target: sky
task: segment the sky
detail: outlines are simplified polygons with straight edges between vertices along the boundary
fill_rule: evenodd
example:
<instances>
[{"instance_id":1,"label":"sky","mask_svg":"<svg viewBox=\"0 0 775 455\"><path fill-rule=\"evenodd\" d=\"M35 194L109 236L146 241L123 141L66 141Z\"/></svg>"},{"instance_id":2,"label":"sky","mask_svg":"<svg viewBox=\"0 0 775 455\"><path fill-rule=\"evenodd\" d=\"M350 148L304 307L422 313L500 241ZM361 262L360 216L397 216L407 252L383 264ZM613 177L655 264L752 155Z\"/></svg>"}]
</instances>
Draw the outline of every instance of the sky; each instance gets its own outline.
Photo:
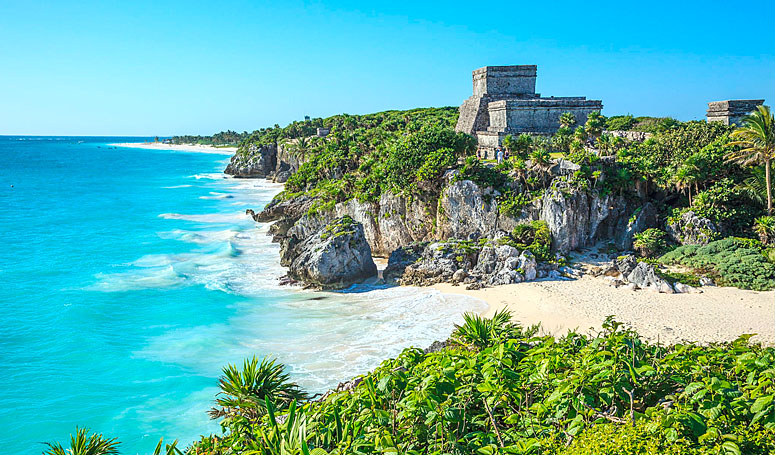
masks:
<instances>
[{"instance_id":1,"label":"sky","mask_svg":"<svg viewBox=\"0 0 775 455\"><path fill-rule=\"evenodd\" d=\"M271 1L70 1L0 0L0 135L151 135L208 134L223 130L248 131L311 117L433 106L459 106L471 93L471 70L487 65L538 64L537 91L546 96L582 96L603 101L605 116L621 114L671 116L682 120L703 119L709 100L764 98L768 104L775 102L775 2L754 0L746 2L684 1L661 2L451 1Z\"/></svg>"}]
</instances>

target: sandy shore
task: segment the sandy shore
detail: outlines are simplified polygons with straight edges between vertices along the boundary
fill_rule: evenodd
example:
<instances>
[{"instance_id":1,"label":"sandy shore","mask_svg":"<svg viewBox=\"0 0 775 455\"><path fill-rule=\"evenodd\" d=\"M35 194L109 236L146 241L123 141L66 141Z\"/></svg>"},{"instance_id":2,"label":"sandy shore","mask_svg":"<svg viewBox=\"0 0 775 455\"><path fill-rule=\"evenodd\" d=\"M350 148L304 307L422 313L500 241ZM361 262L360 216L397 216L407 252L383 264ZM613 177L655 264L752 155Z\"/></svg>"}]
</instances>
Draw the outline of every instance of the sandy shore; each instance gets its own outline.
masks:
<instances>
[{"instance_id":1,"label":"sandy shore","mask_svg":"<svg viewBox=\"0 0 775 455\"><path fill-rule=\"evenodd\" d=\"M237 147L216 147L208 145L190 144L170 144L147 142L145 143L124 143L108 144L112 146L132 148L138 148L164 150L181 151L213 154L226 155L232 155L237 151Z\"/></svg>"},{"instance_id":2,"label":"sandy shore","mask_svg":"<svg viewBox=\"0 0 775 455\"><path fill-rule=\"evenodd\" d=\"M510 309L515 320L526 326L541 323L544 332L560 336L572 328L584 333L594 333L608 315L615 315L617 320L633 327L643 336L653 341L672 343L683 341L709 342L735 340L740 334L751 333L759 334L752 340L775 346L775 291L759 292L723 287L703 287L703 294L661 294L646 290L633 291L609 286L601 279L586 275L578 280L540 281L492 287L479 290L467 290L463 287L444 283L432 286L443 293L465 295L481 299L489 305L488 316L501 309Z\"/></svg>"}]
</instances>

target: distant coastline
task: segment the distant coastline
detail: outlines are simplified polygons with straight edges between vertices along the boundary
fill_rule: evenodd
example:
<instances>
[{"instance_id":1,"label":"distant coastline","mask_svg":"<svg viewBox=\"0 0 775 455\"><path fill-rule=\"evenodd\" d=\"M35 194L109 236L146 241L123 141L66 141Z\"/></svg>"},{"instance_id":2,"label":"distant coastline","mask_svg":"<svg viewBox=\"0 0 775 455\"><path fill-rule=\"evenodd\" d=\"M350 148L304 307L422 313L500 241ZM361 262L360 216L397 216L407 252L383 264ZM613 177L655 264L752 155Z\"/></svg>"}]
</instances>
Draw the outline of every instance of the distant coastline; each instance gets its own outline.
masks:
<instances>
[{"instance_id":1,"label":"distant coastline","mask_svg":"<svg viewBox=\"0 0 775 455\"><path fill-rule=\"evenodd\" d=\"M209 145L195 144L167 144L159 142L145 142L141 143L120 143L108 144L112 146L131 148L137 148L179 151L203 153L223 155L232 155L237 151L237 147L217 147Z\"/></svg>"}]
</instances>

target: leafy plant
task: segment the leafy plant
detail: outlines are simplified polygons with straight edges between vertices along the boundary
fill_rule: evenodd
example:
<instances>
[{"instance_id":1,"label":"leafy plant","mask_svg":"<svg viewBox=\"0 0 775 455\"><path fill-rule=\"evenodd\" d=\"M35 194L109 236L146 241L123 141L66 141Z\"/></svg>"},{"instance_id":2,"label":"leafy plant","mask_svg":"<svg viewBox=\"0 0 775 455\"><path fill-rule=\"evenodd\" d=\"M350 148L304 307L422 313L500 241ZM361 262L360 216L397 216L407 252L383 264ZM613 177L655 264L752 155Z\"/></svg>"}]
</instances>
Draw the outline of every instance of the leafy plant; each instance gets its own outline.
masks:
<instances>
[{"instance_id":1,"label":"leafy plant","mask_svg":"<svg viewBox=\"0 0 775 455\"><path fill-rule=\"evenodd\" d=\"M756 110L744 120L742 127L734 131L731 136L734 141L730 145L739 145L743 148L729 153L728 160L740 163L744 165L757 164L764 164L766 176L767 210L769 215L773 215L771 171L771 163L775 158L775 117L768 106L757 106Z\"/></svg>"},{"instance_id":2,"label":"leafy plant","mask_svg":"<svg viewBox=\"0 0 775 455\"><path fill-rule=\"evenodd\" d=\"M775 243L775 217L771 216L763 216L756 219L754 222L753 230L759 237L762 243L766 245L773 243Z\"/></svg>"},{"instance_id":3,"label":"leafy plant","mask_svg":"<svg viewBox=\"0 0 775 455\"><path fill-rule=\"evenodd\" d=\"M42 453L45 455L113 455L119 453L118 448L120 444L116 438L106 438L101 434L89 434L89 430L84 428L76 428L76 435L70 435L70 445L66 448L58 443L46 443L48 449Z\"/></svg>"},{"instance_id":4,"label":"leafy plant","mask_svg":"<svg viewBox=\"0 0 775 455\"><path fill-rule=\"evenodd\" d=\"M667 243L666 239L667 235L664 231L654 228L649 228L642 232L634 234L633 246L641 257L651 257L657 254L663 253L667 248Z\"/></svg>"}]
</instances>

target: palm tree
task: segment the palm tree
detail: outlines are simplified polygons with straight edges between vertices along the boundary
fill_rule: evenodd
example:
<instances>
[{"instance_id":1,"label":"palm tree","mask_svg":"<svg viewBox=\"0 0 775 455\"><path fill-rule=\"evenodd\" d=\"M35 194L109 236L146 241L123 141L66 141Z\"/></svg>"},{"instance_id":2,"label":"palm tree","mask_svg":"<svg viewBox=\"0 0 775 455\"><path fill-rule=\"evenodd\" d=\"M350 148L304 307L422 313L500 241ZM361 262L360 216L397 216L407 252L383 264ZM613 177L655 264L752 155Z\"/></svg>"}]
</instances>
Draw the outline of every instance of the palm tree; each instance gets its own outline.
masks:
<instances>
[{"instance_id":1,"label":"palm tree","mask_svg":"<svg viewBox=\"0 0 775 455\"><path fill-rule=\"evenodd\" d=\"M226 417L228 419L239 417L254 421L266 413L265 403L268 398L282 409L286 407L294 400L308 400L308 395L300 389L296 383L290 381L290 377L284 370L284 366L273 359L264 358L260 363L255 355L251 359L246 359L241 370L230 364L223 368L223 376L219 379L220 395L225 395L216 399L216 403L221 408L214 408L208 412L212 418Z\"/></svg>"},{"instance_id":2,"label":"palm tree","mask_svg":"<svg viewBox=\"0 0 775 455\"><path fill-rule=\"evenodd\" d=\"M577 121L573 113L569 112L564 112L566 113L561 114L559 120L560 126L564 128L570 128L574 126L577 122Z\"/></svg>"},{"instance_id":3,"label":"palm tree","mask_svg":"<svg viewBox=\"0 0 775 455\"><path fill-rule=\"evenodd\" d=\"M679 168L674 176L674 180L679 191L688 190L689 205L692 206L692 196L691 189L692 185L696 183L698 171L695 166L688 165L684 165Z\"/></svg>"},{"instance_id":4,"label":"palm tree","mask_svg":"<svg viewBox=\"0 0 775 455\"><path fill-rule=\"evenodd\" d=\"M771 168L771 163L775 156L775 120L769 106L762 105L744 120L743 126L735 130L730 137L735 140L729 144L743 146L742 149L731 152L727 155L727 160L745 165L758 164L764 164L765 170L767 202L767 211L770 216L773 212L772 199Z\"/></svg>"},{"instance_id":5,"label":"palm tree","mask_svg":"<svg viewBox=\"0 0 775 455\"><path fill-rule=\"evenodd\" d=\"M116 438L109 439L100 434L95 434L89 435L89 430L84 428L77 428L75 435L70 434L70 447L66 449L59 443L45 443L49 448L42 455L114 455L119 453L118 448L119 443Z\"/></svg>"}]
</instances>

